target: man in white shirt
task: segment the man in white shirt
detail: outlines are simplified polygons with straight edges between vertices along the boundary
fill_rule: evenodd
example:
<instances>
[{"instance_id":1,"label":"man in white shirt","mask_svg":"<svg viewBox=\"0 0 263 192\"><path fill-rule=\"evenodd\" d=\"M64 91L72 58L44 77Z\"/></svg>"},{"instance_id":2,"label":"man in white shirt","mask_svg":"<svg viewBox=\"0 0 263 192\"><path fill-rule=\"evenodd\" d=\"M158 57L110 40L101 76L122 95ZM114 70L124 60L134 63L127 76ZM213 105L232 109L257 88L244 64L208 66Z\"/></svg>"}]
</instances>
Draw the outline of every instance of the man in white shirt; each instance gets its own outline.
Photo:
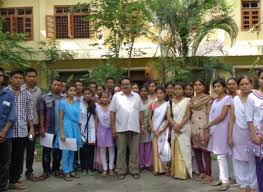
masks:
<instances>
[{"instance_id":1,"label":"man in white shirt","mask_svg":"<svg viewBox=\"0 0 263 192\"><path fill-rule=\"evenodd\" d=\"M117 161L116 170L118 174L118 179L124 179L127 172L126 155L126 151L128 145L130 153L129 162L129 172L133 175L134 179L140 179L139 170L139 151L140 133L145 133L144 126L144 121L143 104L140 97L137 93L131 92L131 84L129 78L124 78L121 82L121 87L122 91L114 94L110 105L111 117L111 122L112 132L113 136L117 138Z\"/></svg>"}]
</instances>

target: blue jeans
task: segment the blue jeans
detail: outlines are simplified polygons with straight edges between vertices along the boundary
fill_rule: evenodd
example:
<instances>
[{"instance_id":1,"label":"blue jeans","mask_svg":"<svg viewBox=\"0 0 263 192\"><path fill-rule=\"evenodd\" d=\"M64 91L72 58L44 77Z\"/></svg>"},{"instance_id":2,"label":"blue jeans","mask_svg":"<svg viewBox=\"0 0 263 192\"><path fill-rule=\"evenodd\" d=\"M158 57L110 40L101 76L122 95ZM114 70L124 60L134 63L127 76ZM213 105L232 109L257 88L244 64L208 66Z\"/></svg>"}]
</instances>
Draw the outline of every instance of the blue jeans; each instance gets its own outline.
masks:
<instances>
[{"instance_id":1,"label":"blue jeans","mask_svg":"<svg viewBox=\"0 0 263 192\"><path fill-rule=\"evenodd\" d=\"M63 150L62 153L62 164L63 170L65 174L69 174L69 173L73 172L74 155L74 151Z\"/></svg>"}]
</instances>

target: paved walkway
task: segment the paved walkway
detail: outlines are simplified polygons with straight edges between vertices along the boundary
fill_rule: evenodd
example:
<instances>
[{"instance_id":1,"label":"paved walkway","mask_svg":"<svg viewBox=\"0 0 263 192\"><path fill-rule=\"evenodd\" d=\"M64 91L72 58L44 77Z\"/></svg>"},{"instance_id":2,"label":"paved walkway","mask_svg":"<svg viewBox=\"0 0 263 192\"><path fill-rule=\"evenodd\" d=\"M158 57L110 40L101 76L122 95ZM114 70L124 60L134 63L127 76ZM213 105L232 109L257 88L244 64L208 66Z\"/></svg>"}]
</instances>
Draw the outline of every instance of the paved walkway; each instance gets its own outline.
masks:
<instances>
[{"instance_id":1,"label":"paved walkway","mask_svg":"<svg viewBox=\"0 0 263 192\"><path fill-rule=\"evenodd\" d=\"M67 182L62 179L51 177L44 181L32 183L34 182L25 181L28 187L27 192L197 192L216 191L214 187L190 180L177 180L163 175L159 176L155 176L148 171L143 171L140 180L134 180L131 176L127 176L124 180L119 180L115 177L108 177L104 178L99 175L90 177L91 176L87 176L76 179L72 180L74 181ZM35 163L35 174L39 176L42 172L41 163ZM213 173L216 178L218 174L216 162L214 160L213 165ZM232 188L227 191L232 192L237 192L239 188L235 187L230 187Z\"/></svg>"}]
</instances>

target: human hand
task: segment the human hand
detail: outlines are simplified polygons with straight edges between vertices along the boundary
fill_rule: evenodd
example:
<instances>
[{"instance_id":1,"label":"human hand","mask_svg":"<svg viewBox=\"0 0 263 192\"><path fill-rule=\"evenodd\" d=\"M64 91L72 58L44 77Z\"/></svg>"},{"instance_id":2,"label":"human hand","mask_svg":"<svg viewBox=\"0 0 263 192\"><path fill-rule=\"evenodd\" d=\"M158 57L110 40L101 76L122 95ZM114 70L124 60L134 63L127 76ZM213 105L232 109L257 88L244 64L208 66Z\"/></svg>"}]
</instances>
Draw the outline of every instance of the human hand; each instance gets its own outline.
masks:
<instances>
[{"instance_id":1,"label":"human hand","mask_svg":"<svg viewBox=\"0 0 263 192\"><path fill-rule=\"evenodd\" d=\"M41 137L45 137L45 129L44 128L40 128L39 133Z\"/></svg>"},{"instance_id":2,"label":"human hand","mask_svg":"<svg viewBox=\"0 0 263 192\"><path fill-rule=\"evenodd\" d=\"M65 142L65 134L64 133L60 133L60 138L62 142Z\"/></svg>"},{"instance_id":3,"label":"human hand","mask_svg":"<svg viewBox=\"0 0 263 192\"><path fill-rule=\"evenodd\" d=\"M252 140L255 144L259 145L262 144L262 136L261 138L258 134L254 134L253 136L252 134Z\"/></svg>"},{"instance_id":4,"label":"human hand","mask_svg":"<svg viewBox=\"0 0 263 192\"><path fill-rule=\"evenodd\" d=\"M230 135L227 140L228 144L230 148L233 148L234 144L233 139Z\"/></svg>"},{"instance_id":5,"label":"human hand","mask_svg":"<svg viewBox=\"0 0 263 192\"><path fill-rule=\"evenodd\" d=\"M5 140L6 134L7 133L2 130L0 133L0 143L3 143Z\"/></svg>"}]
</instances>

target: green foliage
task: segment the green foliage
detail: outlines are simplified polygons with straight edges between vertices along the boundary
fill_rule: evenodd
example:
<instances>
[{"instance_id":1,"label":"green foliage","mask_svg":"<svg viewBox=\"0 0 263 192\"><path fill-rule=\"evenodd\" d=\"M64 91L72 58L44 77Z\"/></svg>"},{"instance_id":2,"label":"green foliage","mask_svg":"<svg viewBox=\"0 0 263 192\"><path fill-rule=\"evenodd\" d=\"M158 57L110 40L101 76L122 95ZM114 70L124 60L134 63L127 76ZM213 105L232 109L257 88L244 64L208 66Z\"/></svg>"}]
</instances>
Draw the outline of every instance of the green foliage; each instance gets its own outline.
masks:
<instances>
[{"instance_id":1,"label":"green foliage","mask_svg":"<svg viewBox=\"0 0 263 192\"><path fill-rule=\"evenodd\" d=\"M124 77L127 72L127 71L121 68L115 66L113 63L109 62L99 67L97 67L91 72L90 76L86 76L86 80L84 81L88 82L87 81L91 82L92 81L97 83L98 84L104 84L105 82L105 78L109 77L113 77L116 81L117 82L118 82Z\"/></svg>"},{"instance_id":2,"label":"green foliage","mask_svg":"<svg viewBox=\"0 0 263 192\"><path fill-rule=\"evenodd\" d=\"M26 34L18 33L14 34L6 33L2 32L3 25L3 21L1 17L0 18L0 65L9 65L10 67L14 67L23 68L27 67L31 64L29 60L34 53L32 48L24 45L23 42L24 42L26 38Z\"/></svg>"},{"instance_id":3,"label":"green foliage","mask_svg":"<svg viewBox=\"0 0 263 192\"><path fill-rule=\"evenodd\" d=\"M49 82L53 79L59 77L59 75L57 71L56 70L55 65L58 61L63 60L72 60L73 58L73 52L67 50L63 51L59 50L59 42L58 42L54 40L49 40L45 41L41 41L40 44L40 49L39 47L40 53L42 53L45 57L45 59L39 63L41 63L40 67L41 66L45 73L47 77L48 82Z\"/></svg>"}]
</instances>

